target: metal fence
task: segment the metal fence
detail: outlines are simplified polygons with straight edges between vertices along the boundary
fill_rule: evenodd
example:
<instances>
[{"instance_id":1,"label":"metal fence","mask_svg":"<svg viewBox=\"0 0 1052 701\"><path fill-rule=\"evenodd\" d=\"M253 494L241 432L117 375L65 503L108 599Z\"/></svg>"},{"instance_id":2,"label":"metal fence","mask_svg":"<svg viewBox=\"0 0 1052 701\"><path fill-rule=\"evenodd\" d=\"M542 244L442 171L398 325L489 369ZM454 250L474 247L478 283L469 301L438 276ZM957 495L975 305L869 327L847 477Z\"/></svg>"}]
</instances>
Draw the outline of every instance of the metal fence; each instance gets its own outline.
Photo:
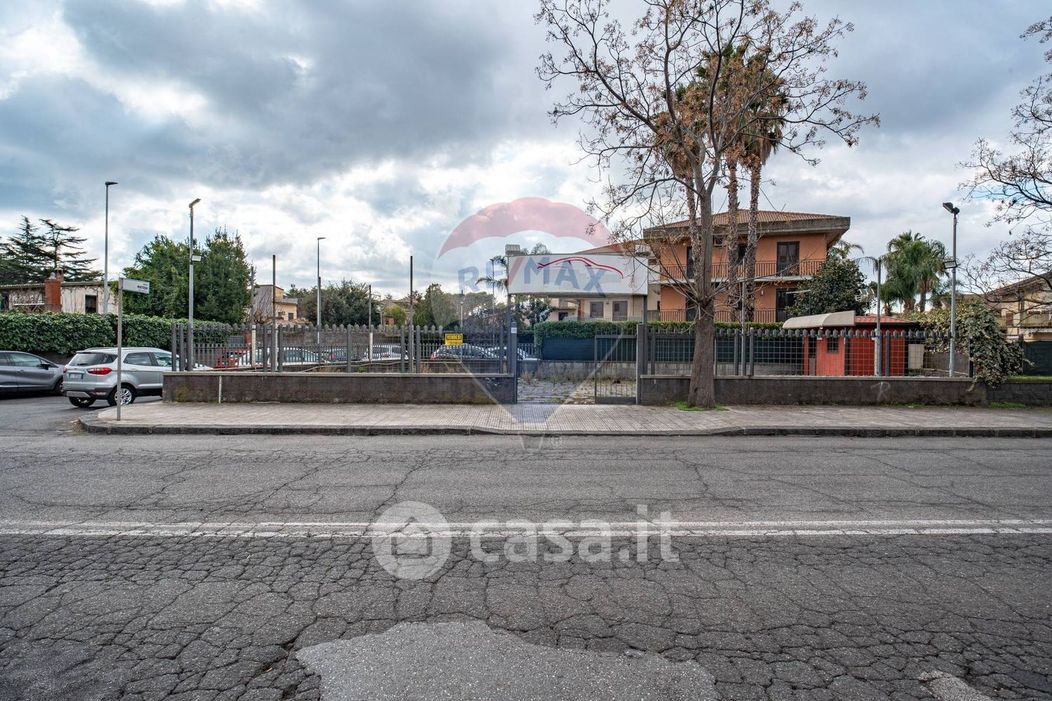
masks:
<instances>
[{"instance_id":1,"label":"metal fence","mask_svg":"<svg viewBox=\"0 0 1052 701\"><path fill-rule=\"evenodd\" d=\"M194 368L255 371L311 372L365 372L430 373L467 372L477 374L499 374L509 372L509 353L512 341L505 328L451 331L430 327L408 326L327 326L251 324L231 328L225 338L193 339ZM190 370L190 336L186 326L178 326L173 329L171 344L177 370Z\"/></svg>"},{"instance_id":2,"label":"metal fence","mask_svg":"<svg viewBox=\"0 0 1052 701\"><path fill-rule=\"evenodd\" d=\"M944 351L949 339L936 333L917 330L882 330L879 339L872 330L848 329L738 329L716 328L714 361L716 374L722 376L948 376L948 353ZM642 374L688 376L693 356L695 339L693 330L662 330L650 328L647 332L644 361L640 366ZM963 370L969 368L968 358L960 359L957 366Z\"/></svg>"}]
</instances>

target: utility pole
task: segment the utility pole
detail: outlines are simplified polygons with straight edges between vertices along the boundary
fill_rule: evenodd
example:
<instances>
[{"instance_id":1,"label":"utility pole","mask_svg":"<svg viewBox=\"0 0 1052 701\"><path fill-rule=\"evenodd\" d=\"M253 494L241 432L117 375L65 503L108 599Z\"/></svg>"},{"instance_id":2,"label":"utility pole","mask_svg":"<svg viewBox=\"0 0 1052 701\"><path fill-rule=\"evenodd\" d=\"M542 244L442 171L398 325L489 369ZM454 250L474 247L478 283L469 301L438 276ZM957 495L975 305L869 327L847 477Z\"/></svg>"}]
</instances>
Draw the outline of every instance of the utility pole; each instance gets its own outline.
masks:
<instances>
[{"instance_id":1,"label":"utility pole","mask_svg":"<svg viewBox=\"0 0 1052 701\"><path fill-rule=\"evenodd\" d=\"M189 204L190 216L189 268L188 297L188 348L187 352L189 368L192 372L195 367L194 338L194 265L195 261L194 218L194 207L200 202L200 198L196 198Z\"/></svg>"},{"instance_id":2,"label":"utility pole","mask_svg":"<svg viewBox=\"0 0 1052 701\"><path fill-rule=\"evenodd\" d=\"M956 356L956 299L957 283L956 279L957 261L956 249L957 245L957 227L959 208L947 201L943 206L952 216L952 231L951 258L945 262L951 271L950 327L950 351L948 373L951 378L955 376Z\"/></svg>"},{"instance_id":3,"label":"utility pole","mask_svg":"<svg viewBox=\"0 0 1052 701\"><path fill-rule=\"evenodd\" d=\"M105 213L104 236L104 266L102 314L109 314L108 257L108 231L109 209L109 187L119 184L115 181L105 181Z\"/></svg>"},{"instance_id":4,"label":"utility pole","mask_svg":"<svg viewBox=\"0 0 1052 701\"><path fill-rule=\"evenodd\" d=\"M877 275L876 304L877 308L876 315L876 319L874 348L875 352L874 365L874 371L876 376L882 376L883 362L881 327L881 315L882 311L881 306L882 264L882 258L874 258L875 262Z\"/></svg>"},{"instance_id":5,"label":"utility pole","mask_svg":"<svg viewBox=\"0 0 1052 701\"><path fill-rule=\"evenodd\" d=\"M271 315L272 321L272 342L271 365L271 370L275 372L278 368L277 355L278 351L277 327L276 304L276 253L272 257L272 311Z\"/></svg>"},{"instance_id":6,"label":"utility pole","mask_svg":"<svg viewBox=\"0 0 1052 701\"><path fill-rule=\"evenodd\" d=\"M320 264L320 242L327 237L317 237L317 277L316 300L316 341L319 348L319 359L320 357L321 333L321 287Z\"/></svg>"}]
</instances>

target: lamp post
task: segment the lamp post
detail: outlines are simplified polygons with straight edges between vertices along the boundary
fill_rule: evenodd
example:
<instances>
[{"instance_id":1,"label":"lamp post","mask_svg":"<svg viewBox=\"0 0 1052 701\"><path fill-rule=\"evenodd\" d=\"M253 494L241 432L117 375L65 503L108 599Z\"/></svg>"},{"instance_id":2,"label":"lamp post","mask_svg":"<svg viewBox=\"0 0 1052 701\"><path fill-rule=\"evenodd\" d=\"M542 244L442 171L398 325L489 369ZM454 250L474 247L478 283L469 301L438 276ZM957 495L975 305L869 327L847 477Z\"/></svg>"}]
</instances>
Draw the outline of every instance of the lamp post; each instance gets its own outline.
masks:
<instances>
[{"instance_id":1,"label":"lamp post","mask_svg":"<svg viewBox=\"0 0 1052 701\"><path fill-rule=\"evenodd\" d=\"M194 268L195 259L194 224L194 207L200 202L200 198L196 198L189 204L190 216L189 270L188 293L188 340L187 357L188 369L192 371L195 366L194 341Z\"/></svg>"},{"instance_id":2,"label":"lamp post","mask_svg":"<svg viewBox=\"0 0 1052 701\"><path fill-rule=\"evenodd\" d=\"M881 327L882 315L881 300L882 273L883 257L866 256L861 259L871 261L874 266L877 276L876 299L876 322L874 334L874 375L880 377L883 373L883 363Z\"/></svg>"},{"instance_id":3,"label":"lamp post","mask_svg":"<svg viewBox=\"0 0 1052 701\"><path fill-rule=\"evenodd\" d=\"M319 353L320 355L321 333L321 287L320 264L320 242L327 237L316 237L317 249L317 277L316 300L316 329L317 343L319 347Z\"/></svg>"},{"instance_id":4,"label":"lamp post","mask_svg":"<svg viewBox=\"0 0 1052 701\"><path fill-rule=\"evenodd\" d=\"M952 230L951 257L944 263L951 270L950 324L950 351L948 373L951 378L955 376L956 356L956 280L957 258L956 254L957 232L957 223L960 210L950 202L946 202L941 206L952 215Z\"/></svg>"},{"instance_id":5,"label":"lamp post","mask_svg":"<svg viewBox=\"0 0 1052 701\"><path fill-rule=\"evenodd\" d=\"M115 181L105 181L105 213L104 236L104 265L102 313L106 315L109 311L108 262L108 226L109 204L109 187L119 184Z\"/></svg>"}]
</instances>

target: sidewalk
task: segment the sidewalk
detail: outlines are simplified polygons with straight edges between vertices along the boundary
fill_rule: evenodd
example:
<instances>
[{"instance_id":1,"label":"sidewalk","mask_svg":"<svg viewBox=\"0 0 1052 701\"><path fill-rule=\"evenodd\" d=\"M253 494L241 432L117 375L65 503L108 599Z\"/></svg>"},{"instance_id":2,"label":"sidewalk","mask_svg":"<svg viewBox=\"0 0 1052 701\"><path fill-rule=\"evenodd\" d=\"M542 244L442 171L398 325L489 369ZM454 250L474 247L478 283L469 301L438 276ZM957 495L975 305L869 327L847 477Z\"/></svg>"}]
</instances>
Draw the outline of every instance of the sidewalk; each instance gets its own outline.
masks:
<instances>
[{"instance_id":1,"label":"sidewalk","mask_svg":"<svg viewBox=\"0 0 1052 701\"><path fill-rule=\"evenodd\" d=\"M534 404L500 405L296 404L255 403L225 404L155 403L123 407L123 420L117 423L115 408L84 415L80 421L88 432L134 434L315 434L338 435L421 434L588 435L652 436L759 435L925 436L1052 437L1052 409L1007 409L928 407L738 406L716 411L686 411L669 407L622 405L552 405Z\"/></svg>"}]
</instances>

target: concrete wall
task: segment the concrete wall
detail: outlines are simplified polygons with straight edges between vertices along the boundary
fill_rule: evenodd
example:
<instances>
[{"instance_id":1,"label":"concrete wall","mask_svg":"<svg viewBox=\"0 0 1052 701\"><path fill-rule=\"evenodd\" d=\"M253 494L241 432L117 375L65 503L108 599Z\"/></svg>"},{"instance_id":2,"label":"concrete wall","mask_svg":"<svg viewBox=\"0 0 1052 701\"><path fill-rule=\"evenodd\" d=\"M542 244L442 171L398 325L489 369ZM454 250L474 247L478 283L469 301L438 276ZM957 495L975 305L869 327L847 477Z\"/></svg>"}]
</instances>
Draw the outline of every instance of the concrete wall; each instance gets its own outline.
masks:
<instances>
[{"instance_id":1,"label":"concrete wall","mask_svg":"<svg viewBox=\"0 0 1052 701\"><path fill-rule=\"evenodd\" d=\"M716 379L716 398L718 403L730 405L864 405L891 404L959 405L980 406L988 403L988 389L982 384L972 385L972 379L924 378L824 377L770 377L736 378L726 377ZM640 382L640 395L642 404L665 405L686 399L689 379L681 376L644 376Z\"/></svg>"},{"instance_id":2,"label":"concrete wall","mask_svg":"<svg viewBox=\"0 0 1052 701\"><path fill-rule=\"evenodd\" d=\"M1020 403L1029 406L1052 406L1052 378L1046 381L1024 381L1006 382L995 388L987 389L989 400L993 402L1011 402Z\"/></svg>"},{"instance_id":3,"label":"concrete wall","mask_svg":"<svg viewBox=\"0 0 1052 701\"><path fill-rule=\"evenodd\" d=\"M476 376L464 374L339 374L231 372L170 373L164 377L164 400L174 402L287 402L312 403L363 403L476 404L513 403L515 396L515 379L507 375Z\"/></svg>"}]
</instances>

